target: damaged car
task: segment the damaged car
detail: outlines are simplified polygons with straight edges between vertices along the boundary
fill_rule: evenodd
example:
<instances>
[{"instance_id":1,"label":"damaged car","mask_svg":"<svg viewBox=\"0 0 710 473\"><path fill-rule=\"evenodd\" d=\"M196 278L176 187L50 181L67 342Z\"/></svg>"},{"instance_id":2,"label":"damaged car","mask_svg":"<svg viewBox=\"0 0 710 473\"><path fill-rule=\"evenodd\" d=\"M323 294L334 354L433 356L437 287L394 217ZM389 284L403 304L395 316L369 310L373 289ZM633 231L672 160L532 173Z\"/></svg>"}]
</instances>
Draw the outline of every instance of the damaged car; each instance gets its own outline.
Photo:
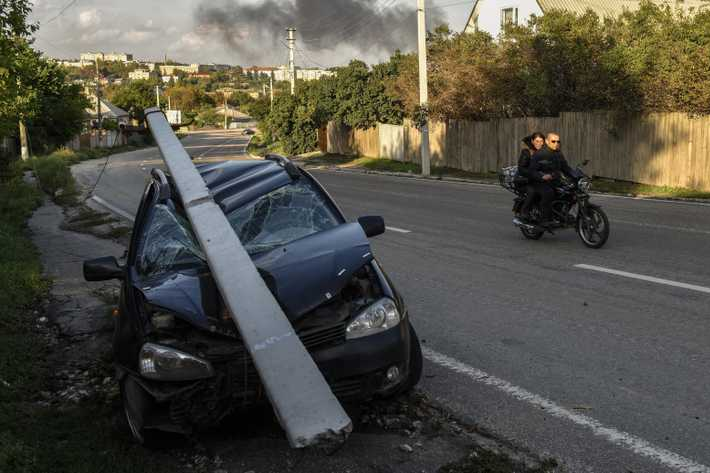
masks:
<instances>
[{"instance_id":1,"label":"damaged car","mask_svg":"<svg viewBox=\"0 0 710 473\"><path fill-rule=\"evenodd\" d=\"M363 217L348 223L334 201L312 175L281 156L269 155L267 159L204 164L196 166L216 203L220 206L258 270L333 391L343 403L393 396L411 389L421 379L422 352L403 299L373 255L368 239L386 231L382 217ZM168 175L155 168L140 203L125 263L122 267L113 256L84 262L84 278L89 281L120 279L122 283L113 339L113 352L126 419L136 441L148 444L164 431L187 434L219 423L226 415L268 401L257 371L217 287L185 213L179 194Z\"/></svg>"}]
</instances>

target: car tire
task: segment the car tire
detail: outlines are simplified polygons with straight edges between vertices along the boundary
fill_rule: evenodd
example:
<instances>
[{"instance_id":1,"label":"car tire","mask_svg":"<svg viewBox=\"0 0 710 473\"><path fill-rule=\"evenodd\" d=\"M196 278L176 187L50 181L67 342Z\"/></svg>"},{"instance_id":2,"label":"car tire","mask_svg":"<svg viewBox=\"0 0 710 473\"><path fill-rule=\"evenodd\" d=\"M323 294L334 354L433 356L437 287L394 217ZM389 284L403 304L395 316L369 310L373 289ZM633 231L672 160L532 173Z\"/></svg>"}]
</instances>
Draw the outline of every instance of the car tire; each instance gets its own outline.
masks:
<instances>
[{"instance_id":1,"label":"car tire","mask_svg":"<svg viewBox=\"0 0 710 473\"><path fill-rule=\"evenodd\" d=\"M409 366L407 379L402 384L393 394L393 396L409 393L420 381L423 369L423 357L420 343L417 335L413 327L410 322L409 326L410 346Z\"/></svg>"},{"instance_id":2,"label":"car tire","mask_svg":"<svg viewBox=\"0 0 710 473\"><path fill-rule=\"evenodd\" d=\"M161 444L161 437L160 432L152 429L147 429L143 428L145 416L150 410L154 401L136 381L130 376L125 376L120 382L120 391L124 416L130 432L136 442L148 448L158 448Z\"/></svg>"}]
</instances>

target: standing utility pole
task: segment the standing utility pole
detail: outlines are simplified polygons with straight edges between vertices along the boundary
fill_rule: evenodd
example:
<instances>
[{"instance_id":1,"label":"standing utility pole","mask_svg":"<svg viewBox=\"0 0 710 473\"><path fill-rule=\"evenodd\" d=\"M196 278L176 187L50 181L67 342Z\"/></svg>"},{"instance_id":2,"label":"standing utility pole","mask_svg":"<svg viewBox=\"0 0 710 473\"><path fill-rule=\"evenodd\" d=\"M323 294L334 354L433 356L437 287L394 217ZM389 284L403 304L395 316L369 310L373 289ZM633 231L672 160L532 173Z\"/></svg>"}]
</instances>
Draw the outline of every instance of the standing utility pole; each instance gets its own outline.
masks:
<instances>
[{"instance_id":1,"label":"standing utility pole","mask_svg":"<svg viewBox=\"0 0 710 473\"><path fill-rule=\"evenodd\" d=\"M289 75L291 86L291 95L295 95L295 87L296 75L294 54L295 44L295 28L287 28L288 35L289 61Z\"/></svg>"},{"instance_id":2,"label":"standing utility pole","mask_svg":"<svg viewBox=\"0 0 710 473\"><path fill-rule=\"evenodd\" d=\"M422 175L426 176L430 175L430 156L429 141L428 118L428 111L427 107L428 99L427 69L426 46L425 0L417 0L418 26L418 55L420 103L425 120L421 128L421 159Z\"/></svg>"},{"instance_id":3,"label":"standing utility pole","mask_svg":"<svg viewBox=\"0 0 710 473\"><path fill-rule=\"evenodd\" d=\"M224 129L226 130L228 126L227 121L227 95L225 91L224 94Z\"/></svg>"},{"instance_id":4,"label":"standing utility pole","mask_svg":"<svg viewBox=\"0 0 710 473\"><path fill-rule=\"evenodd\" d=\"M21 160L26 161L30 158L29 151L27 129L23 120L21 116L19 123L20 140L21 150Z\"/></svg>"},{"instance_id":5,"label":"standing utility pole","mask_svg":"<svg viewBox=\"0 0 710 473\"><path fill-rule=\"evenodd\" d=\"M274 91L273 90L273 74L271 74L270 77L270 109L273 110Z\"/></svg>"},{"instance_id":6,"label":"standing utility pole","mask_svg":"<svg viewBox=\"0 0 710 473\"><path fill-rule=\"evenodd\" d=\"M101 148L101 131L102 127L101 108L101 104L100 97L101 93L100 88L100 80L99 61L98 57L95 57L96 75L96 101L97 119L98 147Z\"/></svg>"},{"instance_id":7,"label":"standing utility pole","mask_svg":"<svg viewBox=\"0 0 710 473\"><path fill-rule=\"evenodd\" d=\"M159 87L160 86L156 85L156 105L159 109L160 107L160 94Z\"/></svg>"}]
</instances>

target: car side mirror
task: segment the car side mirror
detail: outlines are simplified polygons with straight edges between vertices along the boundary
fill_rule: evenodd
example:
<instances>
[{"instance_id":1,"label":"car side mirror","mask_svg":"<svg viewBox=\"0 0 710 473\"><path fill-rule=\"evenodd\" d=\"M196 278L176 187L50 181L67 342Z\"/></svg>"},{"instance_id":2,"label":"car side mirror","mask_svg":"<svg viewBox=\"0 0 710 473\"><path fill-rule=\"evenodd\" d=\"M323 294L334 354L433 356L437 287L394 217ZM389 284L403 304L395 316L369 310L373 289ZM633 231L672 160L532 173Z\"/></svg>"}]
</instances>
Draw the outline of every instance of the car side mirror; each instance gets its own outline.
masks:
<instances>
[{"instance_id":1,"label":"car side mirror","mask_svg":"<svg viewBox=\"0 0 710 473\"><path fill-rule=\"evenodd\" d=\"M357 219L363 229L367 237L372 237L383 234L385 231L385 224L384 219L380 216L364 216Z\"/></svg>"},{"instance_id":2,"label":"car side mirror","mask_svg":"<svg viewBox=\"0 0 710 473\"><path fill-rule=\"evenodd\" d=\"M83 266L83 273L85 281L104 281L114 279L124 279L124 272L122 267L118 263L115 257L109 256L110 257L105 257L84 261Z\"/></svg>"}]
</instances>

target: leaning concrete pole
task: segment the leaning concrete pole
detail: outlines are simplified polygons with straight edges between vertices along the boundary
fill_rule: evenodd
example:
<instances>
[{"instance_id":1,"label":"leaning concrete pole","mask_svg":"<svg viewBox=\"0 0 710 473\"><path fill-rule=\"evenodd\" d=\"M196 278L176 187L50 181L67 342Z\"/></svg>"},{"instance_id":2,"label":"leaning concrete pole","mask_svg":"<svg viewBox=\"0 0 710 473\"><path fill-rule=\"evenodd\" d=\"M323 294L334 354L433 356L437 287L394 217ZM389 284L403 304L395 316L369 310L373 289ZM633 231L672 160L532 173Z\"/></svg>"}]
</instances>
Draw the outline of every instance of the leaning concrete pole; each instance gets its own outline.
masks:
<instances>
[{"instance_id":1,"label":"leaning concrete pole","mask_svg":"<svg viewBox=\"0 0 710 473\"><path fill-rule=\"evenodd\" d=\"M146 119L164 160L180 193L185 210L207 259L208 265L234 321L251 356L279 421L286 433L291 446L297 448L320 444L338 443L344 441L352 430L352 423L266 285L219 206L215 203L200 175L161 111L157 108L145 109Z\"/></svg>"}]
</instances>

